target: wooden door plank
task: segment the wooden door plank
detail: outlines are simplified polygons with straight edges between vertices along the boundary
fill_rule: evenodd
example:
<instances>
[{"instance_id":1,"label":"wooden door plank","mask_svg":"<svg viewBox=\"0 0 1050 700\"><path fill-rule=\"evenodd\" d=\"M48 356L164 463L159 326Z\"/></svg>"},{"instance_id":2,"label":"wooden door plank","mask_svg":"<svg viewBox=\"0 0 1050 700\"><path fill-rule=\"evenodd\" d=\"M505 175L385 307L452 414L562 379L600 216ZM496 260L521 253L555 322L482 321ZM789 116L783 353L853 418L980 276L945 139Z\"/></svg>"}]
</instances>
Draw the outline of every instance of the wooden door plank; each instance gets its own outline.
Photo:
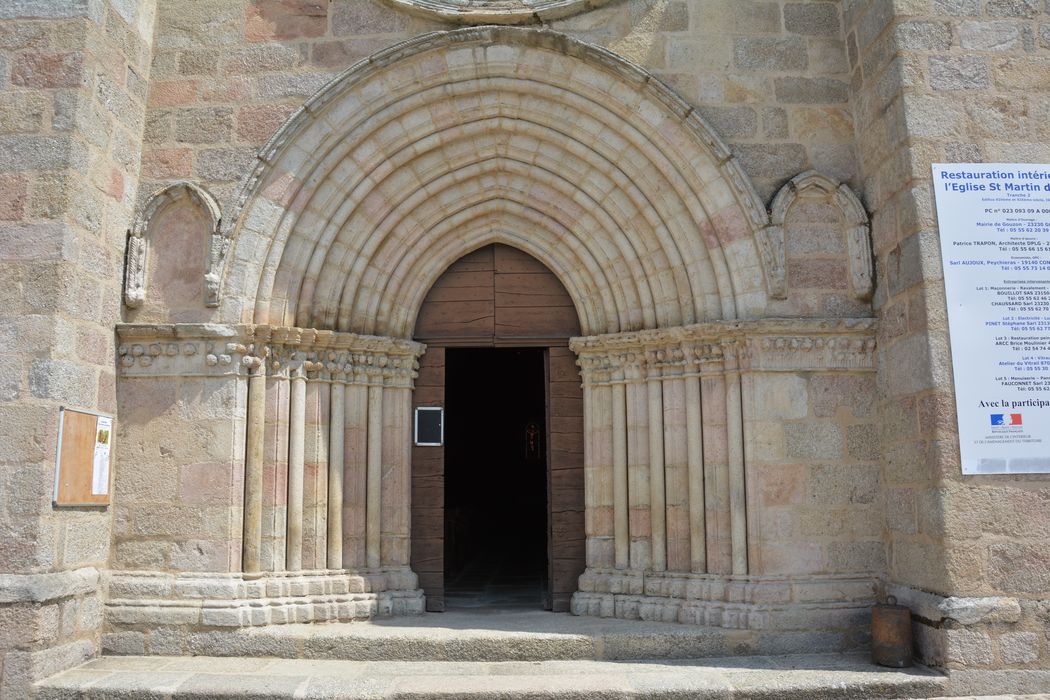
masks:
<instances>
[{"instance_id":1,"label":"wooden door plank","mask_svg":"<svg viewBox=\"0 0 1050 700\"><path fill-rule=\"evenodd\" d=\"M444 447L412 447L411 567L417 573L426 598L427 611L444 611ZM421 406L444 406L445 364L445 348L431 346L420 359L420 367L412 400L414 408Z\"/></svg>"},{"instance_id":2,"label":"wooden door plank","mask_svg":"<svg viewBox=\"0 0 1050 700\"><path fill-rule=\"evenodd\" d=\"M552 541L551 556L551 583L555 611L567 611L585 565L582 396L581 380L574 354L566 347L551 347L548 352L549 380L548 388L549 414L549 438L550 502Z\"/></svg>"}]
</instances>

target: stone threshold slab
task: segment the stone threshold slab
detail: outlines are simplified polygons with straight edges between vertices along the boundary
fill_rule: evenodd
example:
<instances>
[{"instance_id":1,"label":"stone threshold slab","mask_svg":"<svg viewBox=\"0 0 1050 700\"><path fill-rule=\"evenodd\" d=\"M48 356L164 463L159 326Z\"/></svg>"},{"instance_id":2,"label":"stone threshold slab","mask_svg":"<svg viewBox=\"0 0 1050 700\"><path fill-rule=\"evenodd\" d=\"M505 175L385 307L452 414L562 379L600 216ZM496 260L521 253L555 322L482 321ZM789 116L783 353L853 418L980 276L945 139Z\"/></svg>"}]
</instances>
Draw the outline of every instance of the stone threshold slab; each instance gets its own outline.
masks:
<instances>
[{"instance_id":1,"label":"stone threshold slab","mask_svg":"<svg viewBox=\"0 0 1050 700\"><path fill-rule=\"evenodd\" d=\"M730 630L681 624L580 616L536 610L464 610L344 623L292 624L242 629L190 631L174 646L170 640L156 647L138 631L103 636L105 654L180 654L224 657L231 656L374 661L455 661L648 660L826 652L829 645L824 632Z\"/></svg>"},{"instance_id":2,"label":"stone threshold slab","mask_svg":"<svg viewBox=\"0 0 1050 700\"><path fill-rule=\"evenodd\" d=\"M34 686L38 700L95 699L118 697L151 698L371 698L376 699L475 698L694 698L698 700L765 698L783 700L830 700L864 698L927 698L945 694L947 678L922 667L896 671L871 665L864 654L828 654L647 661L430 662L275 659L236 657L103 657L40 682Z\"/></svg>"}]
</instances>

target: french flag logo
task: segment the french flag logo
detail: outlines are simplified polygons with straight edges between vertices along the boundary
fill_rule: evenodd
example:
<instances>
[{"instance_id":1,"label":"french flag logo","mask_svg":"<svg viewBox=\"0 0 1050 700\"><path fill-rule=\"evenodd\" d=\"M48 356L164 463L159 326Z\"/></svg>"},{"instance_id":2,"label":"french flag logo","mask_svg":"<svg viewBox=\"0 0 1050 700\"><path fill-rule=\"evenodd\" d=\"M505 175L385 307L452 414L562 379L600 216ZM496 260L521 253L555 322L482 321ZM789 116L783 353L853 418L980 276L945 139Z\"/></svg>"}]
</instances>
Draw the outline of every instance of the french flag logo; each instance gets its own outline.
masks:
<instances>
[{"instance_id":1,"label":"french flag logo","mask_svg":"<svg viewBox=\"0 0 1050 700\"><path fill-rule=\"evenodd\" d=\"M1012 413L1010 414L990 414L991 426L1022 426L1023 424L1022 413Z\"/></svg>"}]
</instances>

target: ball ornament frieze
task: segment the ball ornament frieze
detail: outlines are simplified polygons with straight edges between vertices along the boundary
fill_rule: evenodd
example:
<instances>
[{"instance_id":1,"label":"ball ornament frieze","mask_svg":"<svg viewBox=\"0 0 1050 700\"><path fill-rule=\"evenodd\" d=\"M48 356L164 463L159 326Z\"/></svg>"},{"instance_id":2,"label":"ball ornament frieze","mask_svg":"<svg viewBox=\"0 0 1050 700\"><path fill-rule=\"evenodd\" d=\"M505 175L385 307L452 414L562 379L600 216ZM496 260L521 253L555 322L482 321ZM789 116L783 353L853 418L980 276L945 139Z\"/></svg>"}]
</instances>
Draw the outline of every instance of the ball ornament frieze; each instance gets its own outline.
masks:
<instances>
[{"instance_id":1,"label":"ball ornament frieze","mask_svg":"<svg viewBox=\"0 0 1050 700\"><path fill-rule=\"evenodd\" d=\"M610 0L385 0L389 5L417 15L439 20L463 24L521 24L540 23L563 18L606 4Z\"/></svg>"}]
</instances>

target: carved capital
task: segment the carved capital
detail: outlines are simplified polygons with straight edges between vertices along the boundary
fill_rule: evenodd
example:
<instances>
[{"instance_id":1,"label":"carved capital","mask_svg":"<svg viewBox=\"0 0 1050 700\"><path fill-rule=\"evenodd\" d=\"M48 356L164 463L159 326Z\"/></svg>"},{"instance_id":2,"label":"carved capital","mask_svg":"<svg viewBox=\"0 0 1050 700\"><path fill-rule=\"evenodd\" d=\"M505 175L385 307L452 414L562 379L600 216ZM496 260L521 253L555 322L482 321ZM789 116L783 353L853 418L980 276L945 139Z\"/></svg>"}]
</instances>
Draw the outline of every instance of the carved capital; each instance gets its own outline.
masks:
<instances>
[{"instance_id":1,"label":"carved capital","mask_svg":"<svg viewBox=\"0 0 1050 700\"><path fill-rule=\"evenodd\" d=\"M575 338L570 341L570 348L576 353L585 383L596 384L619 381L636 381L649 377L662 377L688 373L721 372L727 368L745 371L799 371L829 369L854 369L869 370L874 369L875 319L810 320L806 319L767 319L752 321L719 321L672 328Z\"/></svg>"}]
</instances>

